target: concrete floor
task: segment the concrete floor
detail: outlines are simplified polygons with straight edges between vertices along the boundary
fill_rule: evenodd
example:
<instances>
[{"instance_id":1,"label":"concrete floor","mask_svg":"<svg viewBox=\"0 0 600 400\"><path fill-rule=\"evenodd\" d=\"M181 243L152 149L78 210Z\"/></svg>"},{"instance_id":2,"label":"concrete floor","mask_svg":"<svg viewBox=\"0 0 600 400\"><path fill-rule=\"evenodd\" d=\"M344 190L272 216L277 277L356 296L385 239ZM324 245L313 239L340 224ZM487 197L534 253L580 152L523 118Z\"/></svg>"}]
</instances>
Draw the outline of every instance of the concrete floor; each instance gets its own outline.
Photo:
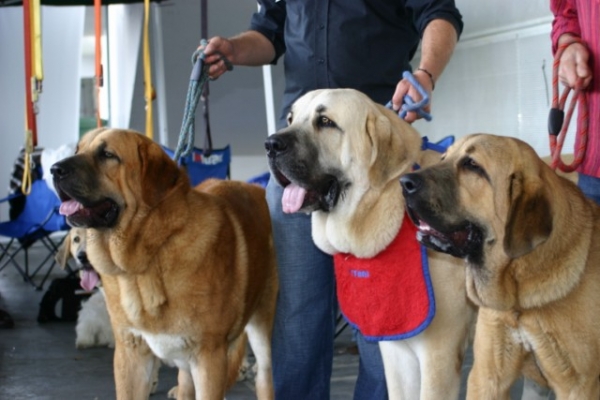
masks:
<instances>
[{"instance_id":1,"label":"concrete floor","mask_svg":"<svg viewBox=\"0 0 600 400\"><path fill-rule=\"evenodd\" d=\"M37 322L40 301L44 291L37 291L28 283L24 282L13 267L8 267L0 272L0 308L9 312L15 321L14 329L0 329L0 399L35 400L75 399L80 400L115 399L112 369L113 350L109 348L95 348L79 350L75 348L75 322L56 322L41 324ZM331 400L351 400L358 367L358 356L347 350L353 346L350 329L345 329L336 341L331 394ZM168 390L176 384L176 369L168 367L161 367L158 390L151 398L156 399L166 399ZM226 396L228 400L256 399L251 381L243 381L237 383ZM46 290L52 278L66 275L56 266L44 287ZM30 259L33 263L40 255L40 249L34 245L30 251ZM521 384L514 387L511 399L520 399ZM472 359L469 354L464 367L464 381ZM460 398L464 400L464 382Z\"/></svg>"}]
</instances>

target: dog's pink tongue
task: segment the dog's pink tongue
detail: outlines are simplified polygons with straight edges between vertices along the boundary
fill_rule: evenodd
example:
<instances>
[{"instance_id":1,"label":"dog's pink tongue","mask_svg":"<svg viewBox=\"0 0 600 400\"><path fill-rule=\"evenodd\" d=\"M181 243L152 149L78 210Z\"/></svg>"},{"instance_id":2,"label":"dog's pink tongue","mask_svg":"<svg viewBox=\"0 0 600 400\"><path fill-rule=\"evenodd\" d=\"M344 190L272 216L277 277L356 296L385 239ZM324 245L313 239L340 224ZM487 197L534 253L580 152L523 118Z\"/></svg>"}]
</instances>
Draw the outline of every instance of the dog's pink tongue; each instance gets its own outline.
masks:
<instances>
[{"instance_id":1,"label":"dog's pink tongue","mask_svg":"<svg viewBox=\"0 0 600 400\"><path fill-rule=\"evenodd\" d=\"M284 192L282 198L282 202L283 212L288 213L294 213L298 211L302 206L306 194L306 190L297 185L292 183L285 187Z\"/></svg>"},{"instance_id":2,"label":"dog's pink tongue","mask_svg":"<svg viewBox=\"0 0 600 400\"><path fill-rule=\"evenodd\" d=\"M99 277L97 273L95 271L91 270L81 270L80 277L80 284L83 289L87 291L92 291L96 286L99 281Z\"/></svg>"},{"instance_id":3,"label":"dog's pink tongue","mask_svg":"<svg viewBox=\"0 0 600 400\"><path fill-rule=\"evenodd\" d=\"M74 200L69 200L61 203L59 210L60 215L69 216L73 214L79 210L82 206L80 203Z\"/></svg>"}]
</instances>

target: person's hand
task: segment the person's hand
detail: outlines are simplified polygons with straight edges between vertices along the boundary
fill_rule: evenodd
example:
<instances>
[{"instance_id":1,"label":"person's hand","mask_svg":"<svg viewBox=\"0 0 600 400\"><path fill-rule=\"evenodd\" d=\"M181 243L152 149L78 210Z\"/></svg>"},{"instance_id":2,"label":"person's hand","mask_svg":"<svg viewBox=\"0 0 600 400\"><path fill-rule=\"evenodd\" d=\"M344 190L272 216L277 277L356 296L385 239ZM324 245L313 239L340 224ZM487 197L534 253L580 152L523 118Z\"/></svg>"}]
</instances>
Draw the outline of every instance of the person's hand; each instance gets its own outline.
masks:
<instances>
[{"instance_id":1,"label":"person's hand","mask_svg":"<svg viewBox=\"0 0 600 400\"><path fill-rule=\"evenodd\" d=\"M208 71L209 77L213 81L229 70L224 60L225 57L231 63L233 63L235 55L234 54L234 47L232 42L228 39L216 36L209 40L207 46L203 49L205 57L203 61L210 66Z\"/></svg>"},{"instance_id":2,"label":"person's hand","mask_svg":"<svg viewBox=\"0 0 600 400\"><path fill-rule=\"evenodd\" d=\"M571 44L565 48L561 56L558 72L559 80L566 86L576 90L584 89L590 84L592 77L592 73L588 63L589 57L589 52L585 46L577 42Z\"/></svg>"},{"instance_id":3,"label":"person's hand","mask_svg":"<svg viewBox=\"0 0 600 400\"><path fill-rule=\"evenodd\" d=\"M397 85L392 100L393 110L397 112L399 111L403 103L404 96L408 94L415 102L421 101L422 97L416 88L406 79L402 79ZM413 75L423 88L429 95L429 103L423 107L423 110L430 114L431 106L432 82L430 77L424 71L416 70ZM411 123L420 118L421 118L415 111L409 111L404 118L407 122Z\"/></svg>"}]
</instances>

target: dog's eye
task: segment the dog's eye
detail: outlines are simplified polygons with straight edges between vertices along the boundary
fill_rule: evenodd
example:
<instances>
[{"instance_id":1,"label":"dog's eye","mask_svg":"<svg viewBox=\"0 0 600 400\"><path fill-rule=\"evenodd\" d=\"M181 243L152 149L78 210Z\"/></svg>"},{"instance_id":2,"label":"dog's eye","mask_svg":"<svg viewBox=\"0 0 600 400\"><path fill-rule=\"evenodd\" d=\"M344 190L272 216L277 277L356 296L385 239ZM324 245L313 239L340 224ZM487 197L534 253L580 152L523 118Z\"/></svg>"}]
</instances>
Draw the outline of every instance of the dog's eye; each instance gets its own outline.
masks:
<instances>
[{"instance_id":1,"label":"dog's eye","mask_svg":"<svg viewBox=\"0 0 600 400\"><path fill-rule=\"evenodd\" d=\"M293 113L291 112L289 112L287 116L287 124L290 125L291 125L291 124L293 120Z\"/></svg>"},{"instance_id":2,"label":"dog's eye","mask_svg":"<svg viewBox=\"0 0 600 400\"><path fill-rule=\"evenodd\" d=\"M74 236L73 242L75 243L79 243L81 239L79 238L81 237L76 236L75 238Z\"/></svg>"},{"instance_id":3,"label":"dog's eye","mask_svg":"<svg viewBox=\"0 0 600 400\"><path fill-rule=\"evenodd\" d=\"M317 121L317 123L318 127L323 128L334 128L338 126L332 120L327 117L323 116L320 116Z\"/></svg>"},{"instance_id":4,"label":"dog's eye","mask_svg":"<svg viewBox=\"0 0 600 400\"><path fill-rule=\"evenodd\" d=\"M465 169L470 171L475 172L483 176L487 176L483 168L474 160L470 157L464 157L461 162L461 166Z\"/></svg>"},{"instance_id":5,"label":"dog's eye","mask_svg":"<svg viewBox=\"0 0 600 400\"><path fill-rule=\"evenodd\" d=\"M115 154L110 152L111 151L104 150L102 153L102 157L106 158L107 159L111 159L116 158L116 156Z\"/></svg>"}]
</instances>

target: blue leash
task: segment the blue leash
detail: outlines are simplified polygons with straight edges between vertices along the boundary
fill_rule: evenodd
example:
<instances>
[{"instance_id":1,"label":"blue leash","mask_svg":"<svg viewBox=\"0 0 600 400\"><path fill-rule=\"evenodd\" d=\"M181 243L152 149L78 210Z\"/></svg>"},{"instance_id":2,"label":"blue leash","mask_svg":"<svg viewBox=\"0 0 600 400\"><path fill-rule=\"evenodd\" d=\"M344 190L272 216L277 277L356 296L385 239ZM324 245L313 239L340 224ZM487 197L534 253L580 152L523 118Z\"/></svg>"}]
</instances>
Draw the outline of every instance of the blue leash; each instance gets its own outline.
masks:
<instances>
[{"instance_id":1,"label":"blue leash","mask_svg":"<svg viewBox=\"0 0 600 400\"><path fill-rule=\"evenodd\" d=\"M403 97L403 103L398 113L400 118L404 119L408 112L414 111L421 117L428 121L432 121L432 116L423 109L429 102L429 96L427 92L420 84L412 74L412 73L406 70L403 74L403 78L408 80L412 86L416 88L422 98L419 102L415 102L408 94ZM391 99L386 105L386 108L393 109Z\"/></svg>"},{"instance_id":2,"label":"blue leash","mask_svg":"<svg viewBox=\"0 0 600 400\"><path fill-rule=\"evenodd\" d=\"M449 146L453 144L455 140L454 136L450 135L442 139L436 143L431 143L426 136L422 137L422 141L421 150L432 150L442 154L446 152ZM419 164L415 163L413 166L413 170L418 170L421 168Z\"/></svg>"},{"instance_id":3,"label":"blue leash","mask_svg":"<svg viewBox=\"0 0 600 400\"><path fill-rule=\"evenodd\" d=\"M192 54L192 62L193 66L185 104L183 120L177 147L174 153L173 159L179 163L181 162L181 157L185 158L193 151L195 139L195 113L200 97L209 78L208 73L209 66L204 63L204 54L203 50L199 49ZM232 70L233 66L224 56L222 58L228 70ZM200 41L201 49L205 48L208 43L205 38Z\"/></svg>"}]
</instances>

